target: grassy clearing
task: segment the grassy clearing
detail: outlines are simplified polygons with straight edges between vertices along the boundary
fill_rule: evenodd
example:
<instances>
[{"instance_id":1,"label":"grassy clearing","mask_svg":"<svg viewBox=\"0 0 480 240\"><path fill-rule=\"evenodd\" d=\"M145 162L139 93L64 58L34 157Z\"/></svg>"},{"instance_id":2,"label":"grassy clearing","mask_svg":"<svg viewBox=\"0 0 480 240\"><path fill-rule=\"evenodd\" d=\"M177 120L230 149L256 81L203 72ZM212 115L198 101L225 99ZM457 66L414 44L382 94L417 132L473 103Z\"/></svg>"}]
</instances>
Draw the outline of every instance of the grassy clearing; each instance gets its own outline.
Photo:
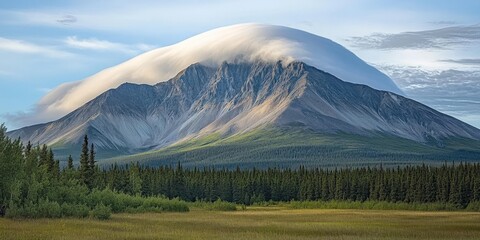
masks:
<instances>
[{"instance_id":1,"label":"grassy clearing","mask_svg":"<svg viewBox=\"0 0 480 240\"><path fill-rule=\"evenodd\" d=\"M148 238L161 239L309 239L478 239L480 235L480 213L460 212L436 212L365 210L288 209L280 207L250 207L245 211L236 211L228 212L195 210L185 213L170 213L114 214L111 220L105 221L90 219L53 219L19 220L0 219L0 239L144 239Z\"/></svg>"}]
</instances>

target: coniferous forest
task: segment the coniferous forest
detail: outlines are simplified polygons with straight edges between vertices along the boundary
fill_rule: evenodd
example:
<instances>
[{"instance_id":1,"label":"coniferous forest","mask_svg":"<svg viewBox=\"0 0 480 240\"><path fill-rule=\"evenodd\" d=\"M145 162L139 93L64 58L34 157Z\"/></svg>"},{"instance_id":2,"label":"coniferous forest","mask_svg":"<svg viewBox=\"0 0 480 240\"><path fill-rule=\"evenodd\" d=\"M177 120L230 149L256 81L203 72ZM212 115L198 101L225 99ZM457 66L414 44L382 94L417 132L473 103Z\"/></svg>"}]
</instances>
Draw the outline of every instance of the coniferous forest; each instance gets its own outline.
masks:
<instances>
[{"instance_id":1,"label":"coniferous forest","mask_svg":"<svg viewBox=\"0 0 480 240\"><path fill-rule=\"evenodd\" d=\"M61 168L52 151L46 146L23 145L19 140L12 140L5 136L6 129L2 126L0 133L0 198L1 214L13 217L60 217L64 216L108 218L111 212L178 211L189 211L186 202L202 201L213 202L219 199L229 202L248 205L270 202L311 201L379 202L417 204L439 204L444 209L464 209L479 210L480 194L480 164L446 164L437 167L424 165L393 168L367 168L323 169L316 168L245 170L238 168L234 170L207 168L191 168L185 169L179 164L175 166L147 167L138 164L123 166L113 165L107 169L101 169L96 165L94 145L89 145L87 136L85 136L78 166L74 166L74 158L70 156L66 167Z\"/></svg>"}]
</instances>

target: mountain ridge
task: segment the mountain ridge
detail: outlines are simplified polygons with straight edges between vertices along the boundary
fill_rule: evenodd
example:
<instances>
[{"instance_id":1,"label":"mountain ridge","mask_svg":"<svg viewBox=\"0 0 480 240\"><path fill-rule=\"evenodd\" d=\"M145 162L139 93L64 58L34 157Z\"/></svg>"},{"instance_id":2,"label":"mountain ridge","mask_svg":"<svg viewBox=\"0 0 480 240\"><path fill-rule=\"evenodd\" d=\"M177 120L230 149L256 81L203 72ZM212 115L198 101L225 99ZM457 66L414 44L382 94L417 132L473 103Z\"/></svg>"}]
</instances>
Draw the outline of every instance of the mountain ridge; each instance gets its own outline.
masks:
<instances>
[{"instance_id":1,"label":"mountain ridge","mask_svg":"<svg viewBox=\"0 0 480 240\"><path fill-rule=\"evenodd\" d=\"M116 152L121 155L141 152L158 149L180 142L216 133L226 136L244 133L267 126L280 126L308 128L320 133L343 133L365 135L376 133L387 134L416 141L420 143L431 143L441 146L443 140L452 137L480 139L480 130L410 99L390 92L376 90L368 86L345 82L330 74L301 62L296 61L286 64L280 61L273 63L258 61L252 63L241 63L233 64L225 62L216 69L196 63L183 70L170 80L152 85L126 83L115 89L111 89L59 120L9 132L11 137L59 146L66 145L79 145L84 134L87 133L97 149Z\"/></svg>"},{"instance_id":2,"label":"mountain ridge","mask_svg":"<svg viewBox=\"0 0 480 240\"><path fill-rule=\"evenodd\" d=\"M206 66L217 68L224 62L233 63L250 63L258 60L273 63L280 60L286 63L294 61L301 61L331 74L345 81L368 85L376 89L389 91L402 94L401 91L389 77L368 64L346 48L329 39L300 30L282 26L259 24L239 24L215 29L194 36L178 43L149 51L117 65L110 67L82 80L63 84L52 90L39 101L35 110L34 123L39 121L49 121L60 118L98 96L109 89L117 87L126 82L151 85L171 79L180 71L195 63L200 63Z\"/></svg>"}]
</instances>

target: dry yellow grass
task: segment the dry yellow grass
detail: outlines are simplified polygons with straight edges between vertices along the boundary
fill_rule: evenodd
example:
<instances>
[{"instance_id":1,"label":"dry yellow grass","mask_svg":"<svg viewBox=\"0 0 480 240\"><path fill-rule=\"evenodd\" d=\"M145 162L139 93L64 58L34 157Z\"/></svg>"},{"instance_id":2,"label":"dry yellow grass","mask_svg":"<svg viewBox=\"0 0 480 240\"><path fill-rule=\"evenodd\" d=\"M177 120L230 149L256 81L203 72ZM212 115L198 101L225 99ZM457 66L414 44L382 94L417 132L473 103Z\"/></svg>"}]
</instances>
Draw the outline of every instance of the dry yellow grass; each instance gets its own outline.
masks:
<instances>
[{"instance_id":1,"label":"dry yellow grass","mask_svg":"<svg viewBox=\"0 0 480 240\"><path fill-rule=\"evenodd\" d=\"M480 239L480 213L458 212L379 211L373 210L325 210L311 209L293 210L266 207L268 208L250 208L246 211L226 212L219 212L200 210L196 210L186 213L117 214L107 221L88 219L55 219L21 220L0 219L0 239L161 239L311 239L461 239Z\"/></svg>"}]
</instances>

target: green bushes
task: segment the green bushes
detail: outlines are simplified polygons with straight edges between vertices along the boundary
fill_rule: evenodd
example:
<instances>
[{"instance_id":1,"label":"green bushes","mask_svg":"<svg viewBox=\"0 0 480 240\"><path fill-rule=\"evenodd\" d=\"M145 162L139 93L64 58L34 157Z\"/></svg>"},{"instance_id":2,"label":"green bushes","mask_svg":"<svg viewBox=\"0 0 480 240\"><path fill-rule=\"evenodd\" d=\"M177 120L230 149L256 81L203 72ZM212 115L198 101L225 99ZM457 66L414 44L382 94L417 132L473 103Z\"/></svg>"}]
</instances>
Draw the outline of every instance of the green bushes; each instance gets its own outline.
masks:
<instances>
[{"instance_id":1,"label":"green bushes","mask_svg":"<svg viewBox=\"0 0 480 240\"><path fill-rule=\"evenodd\" d=\"M148 197L134 196L122 193L118 193L108 189L100 191L98 190L94 190L86 197L88 206L93 207L100 203L111 207L112 212L116 213L123 212L148 212L146 211L160 212L164 211L171 212L188 212L189 210L187 203L176 198L174 199L169 199L158 197Z\"/></svg>"},{"instance_id":2,"label":"green bushes","mask_svg":"<svg viewBox=\"0 0 480 240\"><path fill-rule=\"evenodd\" d=\"M93 217L101 219L108 219L111 213L130 212L130 213L151 212L188 212L189 210L187 203L178 199L168 199L160 197L150 197L132 196L127 194L115 192L107 189L103 190L97 190L95 189L80 198L73 202L64 202L60 204L56 201L41 199L35 203L30 202L22 204L14 204L12 201L7 210L6 216L12 218L50 218L69 217L86 218L89 214ZM68 195L60 199L71 199Z\"/></svg>"},{"instance_id":3,"label":"green bushes","mask_svg":"<svg viewBox=\"0 0 480 240\"><path fill-rule=\"evenodd\" d=\"M236 211L236 204L234 203L223 201L221 199L217 199L217 200L213 202L208 202L196 200L198 201L191 203L191 206L208 210L213 211Z\"/></svg>"},{"instance_id":4,"label":"green bushes","mask_svg":"<svg viewBox=\"0 0 480 240\"><path fill-rule=\"evenodd\" d=\"M56 202L51 201L47 200L40 200L38 203L34 204L30 202L21 206L12 203L7 211L7 217L14 218L58 218L62 217L62 209L60 205Z\"/></svg>"},{"instance_id":5,"label":"green bushes","mask_svg":"<svg viewBox=\"0 0 480 240\"><path fill-rule=\"evenodd\" d=\"M41 218L58 218L62 216L61 208L59 204L56 202L49 201L48 199L46 200L40 200L38 204L31 207L35 208L35 206L38 210L38 217Z\"/></svg>"},{"instance_id":6,"label":"green bushes","mask_svg":"<svg viewBox=\"0 0 480 240\"><path fill-rule=\"evenodd\" d=\"M358 201L292 201L287 203L287 207L298 209L360 209L383 210L403 210L426 211L445 211L464 210L461 208L459 208L452 204L446 203L440 203L436 202L430 203L408 203L400 202L372 201L366 201L362 202ZM480 208L476 209L473 203L471 209L466 210L471 210L478 211ZM478 206L480 207L480 203Z\"/></svg>"},{"instance_id":7,"label":"green bushes","mask_svg":"<svg viewBox=\"0 0 480 240\"><path fill-rule=\"evenodd\" d=\"M151 210L158 210L170 212L188 212L189 210L187 203L177 198L173 199L160 198L156 197L147 197L149 198L144 198L144 200L142 206L144 209Z\"/></svg>"},{"instance_id":8,"label":"green bushes","mask_svg":"<svg viewBox=\"0 0 480 240\"><path fill-rule=\"evenodd\" d=\"M480 212L480 201L473 201L475 202L471 202L467 205L466 210L471 211L475 211Z\"/></svg>"},{"instance_id":9,"label":"green bushes","mask_svg":"<svg viewBox=\"0 0 480 240\"><path fill-rule=\"evenodd\" d=\"M47 200L40 200L37 204L29 203L25 204L21 206L14 204L10 206L6 213L6 217L13 218L52 218L69 217L84 218L88 216L91 209L84 204L76 204L64 203L61 205L56 202Z\"/></svg>"},{"instance_id":10,"label":"green bushes","mask_svg":"<svg viewBox=\"0 0 480 240\"><path fill-rule=\"evenodd\" d=\"M110 218L111 214L111 208L102 204L98 204L92 211L92 216L95 218L102 220L106 220Z\"/></svg>"},{"instance_id":11,"label":"green bushes","mask_svg":"<svg viewBox=\"0 0 480 240\"><path fill-rule=\"evenodd\" d=\"M75 204L63 203L61 206L62 211L62 215L65 217L71 217L84 218L88 216L89 214L90 208L84 204Z\"/></svg>"},{"instance_id":12,"label":"green bushes","mask_svg":"<svg viewBox=\"0 0 480 240\"><path fill-rule=\"evenodd\" d=\"M221 199L217 199L216 201L211 204L211 210L224 211L236 211L236 205L233 203L222 201Z\"/></svg>"}]
</instances>

